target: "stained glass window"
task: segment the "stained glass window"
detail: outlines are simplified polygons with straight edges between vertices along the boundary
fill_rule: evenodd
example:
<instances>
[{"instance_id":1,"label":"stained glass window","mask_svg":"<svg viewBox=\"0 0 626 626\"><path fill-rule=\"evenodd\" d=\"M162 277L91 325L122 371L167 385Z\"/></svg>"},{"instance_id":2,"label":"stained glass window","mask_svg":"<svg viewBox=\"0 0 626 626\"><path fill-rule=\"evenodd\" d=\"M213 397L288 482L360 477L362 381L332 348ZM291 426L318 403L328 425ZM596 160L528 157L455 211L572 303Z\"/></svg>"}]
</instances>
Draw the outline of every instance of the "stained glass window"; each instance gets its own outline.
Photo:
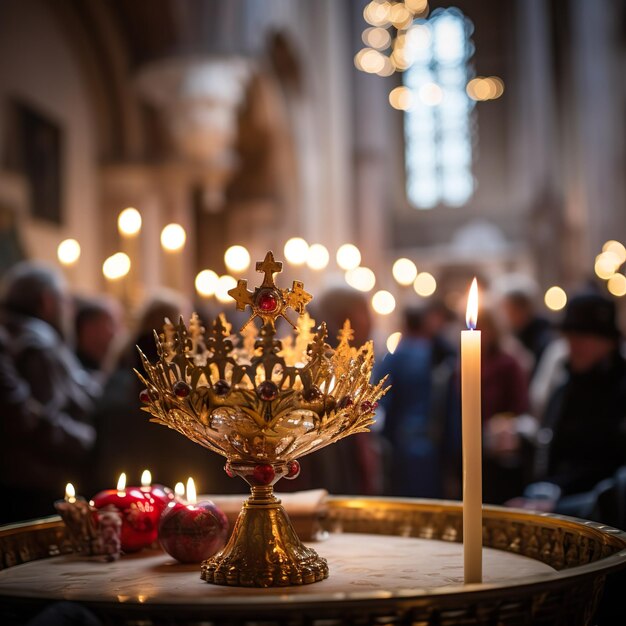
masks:
<instances>
[{"instance_id":1,"label":"stained glass window","mask_svg":"<svg viewBox=\"0 0 626 626\"><path fill-rule=\"evenodd\" d=\"M413 60L412 64L404 73L404 83L413 93L411 108L405 112L405 152L407 195L410 203L418 209L430 209L438 205L463 206L470 198L474 190L474 180L472 174L472 113L474 102L466 94L466 85L473 75L469 61L474 52L470 36L473 28L471 22L456 8L434 10L429 19L416 22L406 34L407 55Z\"/></svg>"}]
</instances>

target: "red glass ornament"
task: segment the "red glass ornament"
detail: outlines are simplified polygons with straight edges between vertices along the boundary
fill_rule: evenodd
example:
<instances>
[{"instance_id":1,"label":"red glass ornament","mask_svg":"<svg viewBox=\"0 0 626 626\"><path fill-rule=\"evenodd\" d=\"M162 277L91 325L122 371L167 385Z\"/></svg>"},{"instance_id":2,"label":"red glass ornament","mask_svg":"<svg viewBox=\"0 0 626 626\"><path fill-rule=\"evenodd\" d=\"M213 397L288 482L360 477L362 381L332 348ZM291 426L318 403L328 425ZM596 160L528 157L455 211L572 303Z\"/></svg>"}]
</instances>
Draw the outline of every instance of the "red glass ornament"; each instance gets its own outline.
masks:
<instances>
[{"instance_id":1,"label":"red glass ornament","mask_svg":"<svg viewBox=\"0 0 626 626\"><path fill-rule=\"evenodd\" d=\"M174 384L173 389L174 394L178 397L183 398L189 396L191 389L187 383L183 381L179 381Z\"/></svg>"},{"instance_id":2,"label":"red glass ornament","mask_svg":"<svg viewBox=\"0 0 626 626\"><path fill-rule=\"evenodd\" d=\"M263 400L268 401L272 401L277 397L278 393L278 386L274 382L270 381L263 381L257 388L257 393L259 397Z\"/></svg>"},{"instance_id":3,"label":"red glass ornament","mask_svg":"<svg viewBox=\"0 0 626 626\"><path fill-rule=\"evenodd\" d=\"M267 485L271 484L275 477L275 471L271 464L260 464L256 465L252 473L253 482L259 485Z\"/></svg>"},{"instance_id":4,"label":"red glass ornament","mask_svg":"<svg viewBox=\"0 0 626 626\"><path fill-rule=\"evenodd\" d=\"M152 400L150 393L147 389L144 389L140 391L139 398L141 402L147 404L151 402Z\"/></svg>"},{"instance_id":5,"label":"red glass ornament","mask_svg":"<svg viewBox=\"0 0 626 626\"><path fill-rule=\"evenodd\" d=\"M275 293L270 290L265 291L261 291L258 295L256 303L258 308L262 311L266 313L272 313L277 309L278 305L278 299Z\"/></svg>"},{"instance_id":6,"label":"red glass ornament","mask_svg":"<svg viewBox=\"0 0 626 626\"><path fill-rule=\"evenodd\" d=\"M111 489L100 492L92 498L93 505L96 509L100 509L108 505L112 505L118 509L122 515L121 547L124 552L134 552L150 545L157 539L157 525L161 510L150 494L142 492L139 488L131 487L123 490Z\"/></svg>"},{"instance_id":7,"label":"red glass ornament","mask_svg":"<svg viewBox=\"0 0 626 626\"><path fill-rule=\"evenodd\" d=\"M294 460L288 464L288 470L285 476L288 479L293 479L297 478L301 471L301 467L298 461Z\"/></svg>"},{"instance_id":8,"label":"red glass ornament","mask_svg":"<svg viewBox=\"0 0 626 626\"><path fill-rule=\"evenodd\" d=\"M198 563L212 556L224 546L228 538L228 520L225 514L211 501L205 501L194 504L183 504L179 502L170 503L163 512L158 525L158 535L161 545L166 552L181 563Z\"/></svg>"},{"instance_id":9,"label":"red glass ornament","mask_svg":"<svg viewBox=\"0 0 626 626\"><path fill-rule=\"evenodd\" d=\"M222 396L227 394L230 390L230 386L228 382L223 379L219 379L213 384L213 389L216 395Z\"/></svg>"}]
</instances>

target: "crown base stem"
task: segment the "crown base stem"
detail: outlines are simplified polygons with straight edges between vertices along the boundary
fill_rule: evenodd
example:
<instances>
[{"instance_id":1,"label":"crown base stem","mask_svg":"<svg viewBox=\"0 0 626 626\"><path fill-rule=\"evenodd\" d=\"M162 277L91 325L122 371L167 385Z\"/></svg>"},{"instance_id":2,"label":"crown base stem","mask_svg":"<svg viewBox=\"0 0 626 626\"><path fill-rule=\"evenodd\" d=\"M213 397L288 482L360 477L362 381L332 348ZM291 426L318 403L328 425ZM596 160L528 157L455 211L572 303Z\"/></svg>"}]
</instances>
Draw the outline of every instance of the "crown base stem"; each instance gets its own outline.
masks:
<instances>
[{"instance_id":1,"label":"crown base stem","mask_svg":"<svg viewBox=\"0 0 626 626\"><path fill-rule=\"evenodd\" d=\"M314 550L303 545L296 533L280 501L273 494L273 485L261 486L252 486L250 498L244 503L228 543L222 551L201 564L201 578L210 584L250 587L279 587L308 584L320 581L328 577L328 564Z\"/></svg>"}]
</instances>

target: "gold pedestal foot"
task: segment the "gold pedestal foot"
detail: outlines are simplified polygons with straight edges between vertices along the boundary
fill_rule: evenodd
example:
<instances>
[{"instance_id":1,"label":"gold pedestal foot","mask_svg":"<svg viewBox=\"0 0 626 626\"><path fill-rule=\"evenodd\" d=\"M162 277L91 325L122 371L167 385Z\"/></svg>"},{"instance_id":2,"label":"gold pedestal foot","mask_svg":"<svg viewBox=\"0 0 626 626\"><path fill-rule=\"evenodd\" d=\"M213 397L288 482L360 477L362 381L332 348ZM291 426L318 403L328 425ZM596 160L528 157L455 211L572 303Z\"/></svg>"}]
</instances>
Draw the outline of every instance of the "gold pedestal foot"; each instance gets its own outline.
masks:
<instances>
[{"instance_id":1,"label":"gold pedestal foot","mask_svg":"<svg viewBox=\"0 0 626 626\"><path fill-rule=\"evenodd\" d=\"M213 557L203 562L201 568L201 579L213 584L250 587L272 587L307 584L320 581L328 577L328 563L313 550L303 545L294 530L279 500L273 496L273 488L269 486L252 486L252 496L245 502L226 547Z\"/></svg>"}]
</instances>

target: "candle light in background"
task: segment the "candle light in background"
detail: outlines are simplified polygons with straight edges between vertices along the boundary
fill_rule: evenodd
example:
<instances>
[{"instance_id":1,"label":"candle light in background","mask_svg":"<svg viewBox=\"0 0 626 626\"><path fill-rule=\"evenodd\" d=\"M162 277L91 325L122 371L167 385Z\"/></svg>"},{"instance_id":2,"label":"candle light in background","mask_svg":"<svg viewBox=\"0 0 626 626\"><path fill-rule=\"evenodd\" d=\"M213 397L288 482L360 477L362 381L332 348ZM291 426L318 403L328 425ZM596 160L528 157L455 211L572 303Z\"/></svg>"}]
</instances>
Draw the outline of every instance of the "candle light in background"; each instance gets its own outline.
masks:
<instances>
[{"instance_id":1,"label":"candle light in background","mask_svg":"<svg viewBox=\"0 0 626 626\"><path fill-rule=\"evenodd\" d=\"M186 240L186 233L184 229L180 224L174 223L170 223L163 228L160 238L161 246L165 253L165 281L169 286L182 291L184 284L184 271L182 255Z\"/></svg>"},{"instance_id":2,"label":"candle light in background","mask_svg":"<svg viewBox=\"0 0 626 626\"><path fill-rule=\"evenodd\" d=\"M133 304L137 305L142 299L141 254L139 236L142 226L142 218L140 212L131 206L121 211L118 217L117 225L120 238L120 247L123 252L127 254L131 262L131 266L127 280L130 282L129 296L133 299Z\"/></svg>"},{"instance_id":3,"label":"candle light in background","mask_svg":"<svg viewBox=\"0 0 626 626\"><path fill-rule=\"evenodd\" d=\"M361 254L359 250L355 245L347 243L339 247L336 254L336 260L339 267L344 270L347 271L356 269L361 264Z\"/></svg>"},{"instance_id":4,"label":"candle light in background","mask_svg":"<svg viewBox=\"0 0 626 626\"><path fill-rule=\"evenodd\" d=\"M124 279L128 274L131 268L131 261L127 254L122 252L118 252L110 256L103 262L102 269L103 274L107 281L108 287L108 291L121 300L125 307L129 307L129 291L127 283Z\"/></svg>"},{"instance_id":5,"label":"candle light in background","mask_svg":"<svg viewBox=\"0 0 626 626\"><path fill-rule=\"evenodd\" d=\"M309 245L305 240L299 237L293 237L286 242L284 248L285 259L292 265L297 266L305 264L308 257Z\"/></svg>"},{"instance_id":6,"label":"candle light in background","mask_svg":"<svg viewBox=\"0 0 626 626\"><path fill-rule=\"evenodd\" d=\"M482 582L482 475L481 442L482 430L481 407L481 333L476 329L478 309L478 289L475 277L470 288L467 306L466 321L469 330L461 332L461 374L462 396L462 437L463 459L463 533L464 555L464 574L465 584Z\"/></svg>"},{"instance_id":7,"label":"candle light in background","mask_svg":"<svg viewBox=\"0 0 626 626\"><path fill-rule=\"evenodd\" d=\"M248 251L244 246L238 245L232 245L225 251L224 258L225 264L228 270L234 273L240 273L248 269L250 262L250 255Z\"/></svg>"},{"instance_id":8,"label":"candle light in background","mask_svg":"<svg viewBox=\"0 0 626 626\"><path fill-rule=\"evenodd\" d=\"M57 248L57 258L61 264L65 269L66 274L70 282L74 283L75 278L74 274L76 265L80 258L81 252L81 248L79 242L75 239L70 238L62 241Z\"/></svg>"}]
</instances>

